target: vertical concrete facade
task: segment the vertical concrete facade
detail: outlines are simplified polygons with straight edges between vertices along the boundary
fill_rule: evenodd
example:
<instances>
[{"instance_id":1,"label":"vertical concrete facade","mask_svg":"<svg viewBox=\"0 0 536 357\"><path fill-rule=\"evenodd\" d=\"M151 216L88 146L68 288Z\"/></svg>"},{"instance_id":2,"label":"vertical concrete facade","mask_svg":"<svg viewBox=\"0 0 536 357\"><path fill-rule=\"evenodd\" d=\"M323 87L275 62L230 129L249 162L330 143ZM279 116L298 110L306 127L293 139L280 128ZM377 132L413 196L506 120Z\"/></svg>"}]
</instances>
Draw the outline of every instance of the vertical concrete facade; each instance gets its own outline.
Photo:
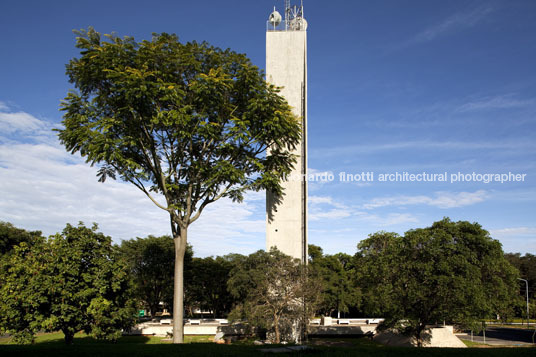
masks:
<instances>
[{"instance_id":1,"label":"vertical concrete facade","mask_svg":"<svg viewBox=\"0 0 536 357\"><path fill-rule=\"evenodd\" d=\"M307 32L303 30L288 30L286 31L266 31L266 78L268 82L282 88L280 93L287 101L292 108L294 113L302 121L302 140L293 153L298 158L291 177L282 183L284 190L284 195L276 198L271 192L267 192L267 219L266 246L267 250L274 246L282 252L306 262L307 256L307 180L305 180L307 167L307 100Z\"/></svg>"}]
</instances>

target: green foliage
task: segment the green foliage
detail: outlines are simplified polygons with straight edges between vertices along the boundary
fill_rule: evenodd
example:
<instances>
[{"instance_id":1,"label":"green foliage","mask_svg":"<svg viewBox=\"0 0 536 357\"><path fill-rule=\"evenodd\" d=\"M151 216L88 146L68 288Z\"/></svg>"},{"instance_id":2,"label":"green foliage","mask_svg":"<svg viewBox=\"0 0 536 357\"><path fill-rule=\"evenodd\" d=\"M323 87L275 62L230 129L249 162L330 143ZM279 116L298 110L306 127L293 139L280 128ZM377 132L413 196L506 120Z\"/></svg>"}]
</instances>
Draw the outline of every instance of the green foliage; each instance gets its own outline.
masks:
<instances>
[{"instance_id":1,"label":"green foliage","mask_svg":"<svg viewBox=\"0 0 536 357\"><path fill-rule=\"evenodd\" d=\"M133 312L132 308L136 305L130 300L126 305L131 308L122 308L113 303L115 301L108 300L101 296L92 299L86 313L91 317L90 335L98 339L115 341L122 336L122 328L129 329L133 320Z\"/></svg>"},{"instance_id":2,"label":"green foliage","mask_svg":"<svg viewBox=\"0 0 536 357\"><path fill-rule=\"evenodd\" d=\"M231 319L244 319L253 327L273 332L273 342L278 343L283 339L292 339L293 328L308 321L314 314L319 301L319 288L317 280L311 277L307 267L300 263L300 259L295 259L282 253L273 247L269 252L259 251L250 255L237 263L231 271L229 279L227 283L229 291L233 296L242 302L234 308L230 316Z\"/></svg>"},{"instance_id":3,"label":"green foliage","mask_svg":"<svg viewBox=\"0 0 536 357\"><path fill-rule=\"evenodd\" d=\"M176 35L154 34L152 40L137 43L130 37L120 38L106 34L107 41L102 41L101 35L91 29L78 33L77 46L81 51L81 57L70 61L67 67L67 76L80 92L70 92L62 104L65 128L59 131L60 140L70 152L79 152L92 164L101 163L100 180L119 175L123 180L131 182L148 195L151 190L164 194L166 204L160 206L171 214L174 222L183 226L190 221L194 212L199 212L208 204L221 197L228 197L240 201L245 189L269 189L277 193L281 192L280 179L290 172L294 160L287 148L294 148L300 137L300 125L276 88L267 84L258 68L244 55L210 46L206 43L180 43ZM272 148L269 155L264 155L268 147Z\"/></svg>"},{"instance_id":4,"label":"green foliage","mask_svg":"<svg viewBox=\"0 0 536 357\"><path fill-rule=\"evenodd\" d=\"M49 278L52 305L51 310L52 320L48 330L62 330L66 336L66 340L72 339L75 332L83 329L99 338L116 339L118 330L130 327L136 314L135 303L130 297L130 290L126 263L119 259L109 237L97 232L97 225L87 229L82 223L75 227L68 224L61 234L57 234L51 238L50 245L55 258L52 265L53 270Z\"/></svg>"},{"instance_id":5,"label":"green foliage","mask_svg":"<svg viewBox=\"0 0 536 357\"><path fill-rule=\"evenodd\" d=\"M482 319L499 314L508 314L515 299L517 271L505 260L500 242L492 239L480 225L463 221L453 222L448 219L443 219L428 228L409 230L403 238L393 233L382 232L374 234L359 244L356 258L359 268L359 279L364 291L363 302L365 310L370 314L386 317L384 327L396 327L414 335L421 342L421 333L427 324L447 322L470 327Z\"/></svg>"},{"instance_id":6,"label":"green foliage","mask_svg":"<svg viewBox=\"0 0 536 357\"><path fill-rule=\"evenodd\" d=\"M229 294L225 282L229 279L229 274L233 266L232 262L222 257L209 257L205 258L193 258L191 265L191 269L184 272L188 277L186 281L188 282L186 292L187 305L191 310L198 308L204 311L212 311L215 318L226 316L231 310L235 301L232 295Z\"/></svg>"},{"instance_id":7,"label":"green foliage","mask_svg":"<svg viewBox=\"0 0 536 357\"><path fill-rule=\"evenodd\" d=\"M323 250L321 247L311 244L308 245L308 250L309 262L311 263L318 259L322 258L323 256Z\"/></svg>"},{"instance_id":8,"label":"green foliage","mask_svg":"<svg viewBox=\"0 0 536 357\"><path fill-rule=\"evenodd\" d=\"M153 317L158 311L160 302L165 302L169 311L172 311L173 289L173 279L175 255L173 239L169 236L163 236L159 237L152 236L121 241L120 253L127 262L129 267L130 274L134 287L135 294L138 300L144 305L148 306ZM185 256L185 270L187 275L191 268L191 263L193 252L191 246L188 246Z\"/></svg>"},{"instance_id":9,"label":"green foliage","mask_svg":"<svg viewBox=\"0 0 536 357\"><path fill-rule=\"evenodd\" d=\"M40 330L50 308L47 288L43 283L43 278L48 272L46 257L47 247L43 237L35 241L31 248L25 241L14 247L10 254L0 261L0 332L3 334L7 333L12 335L17 343L27 344L34 342L34 334Z\"/></svg>"},{"instance_id":10,"label":"green foliage","mask_svg":"<svg viewBox=\"0 0 536 357\"><path fill-rule=\"evenodd\" d=\"M97 226L88 228L81 224L75 227L68 224L62 233L36 243L30 247L23 243L15 249L8 259L3 262L0 292L0 304L1 310L0 324L5 332L14 334L28 340L25 336L29 336L40 330L51 331L61 330L64 334L66 343L71 343L75 333L82 329L98 338L114 340L119 336L121 329L131 328L136 316L136 304L130 297L129 281L125 263L119 259L109 237L97 232Z\"/></svg>"},{"instance_id":11,"label":"green foliage","mask_svg":"<svg viewBox=\"0 0 536 357\"><path fill-rule=\"evenodd\" d=\"M531 317L536 317L536 306L532 303L530 301L534 302L536 298L536 255L527 253L523 256L518 253L507 253L505 256L510 263L519 270L520 279L521 278L528 280L529 288L529 293L530 313ZM517 312L519 316L526 316L526 286L524 281L518 281L519 287L519 293L522 298Z\"/></svg>"},{"instance_id":12,"label":"green foliage","mask_svg":"<svg viewBox=\"0 0 536 357\"><path fill-rule=\"evenodd\" d=\"M329 317L334 311L343 312L348 312L351 306L355 307L359 305L360 297L360 291L354 280L355 276L355 269L353 265L353 257L343 253L339 253L335 255L323 255L322 248L309 244L310 267L314 272L314 276L320 281L322 289L321 302L319 306L319 312Z\"/></svg>"},{"instance_id":13,"label":"green foliage","mask_svg":"<svg viewBox=\"0 0 536 357\"><path fill-rule=\"evenodd\" d=\"M30 244L35 240L39 240L39 237L41 237L41 231L28 231L14 227L11 223L5 222L0 221L0 257L12 250L14 246L18 245L23 242Z\"/></svg>"}]
</instances>

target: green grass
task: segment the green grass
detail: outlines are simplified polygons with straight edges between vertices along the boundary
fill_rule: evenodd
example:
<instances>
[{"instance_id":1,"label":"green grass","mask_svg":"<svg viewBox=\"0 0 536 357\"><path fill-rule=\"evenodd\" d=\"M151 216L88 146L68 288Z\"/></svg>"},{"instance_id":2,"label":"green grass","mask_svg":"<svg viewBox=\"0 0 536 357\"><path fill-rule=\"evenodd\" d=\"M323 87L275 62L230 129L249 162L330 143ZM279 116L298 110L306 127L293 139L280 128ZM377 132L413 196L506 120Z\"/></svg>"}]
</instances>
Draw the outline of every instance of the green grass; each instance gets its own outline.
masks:
<instances>
[{"instance_id":1,"label":"green grass","mask_svg":"<svg viewBox=\"0 0 536 357\"><path fill-rule=\"evenodd\" d=\"M122 337L115 343L107 343L93 339L83 334L76 334L73 346L64 346L62 333L39 334L35 344L26 346L9 344L6 338L0 346L0 356L28 356L73 356L77 357L94 356L126 356L130 357L147 356L177 355L190 356L241 356L262 355L262 349L273 348L278 346L254 346L243 342L230 345L220 345L208 342L211 336L186 336L186 345L176 345L163 341L161 337L129 336ZM456 349L387 347L365 338L313 338L310 342L311 350L292 354L297 355L329 356L392 357L419 356L474 357L511 357L535 356L536 348L476 348Z\"/></svg>"},{"instance_id":2,"label":"green grass","mask_svg":"<svg viewBox=\"0 0 536 357\"><path fill-rule=\"evenodd\" d=\"M171 344L171 341L165 337L149 336L123 336L118 340L116 344ZM56 332L52 333L41 333L36 336L35 345L49 344L55 344L64 345L64 335L60 332ZM89 336L82 332L75 334L74 344L86 345L91 344L107 344L107 342L97 340ZM204 335L187 336L185 338L185 343L189 344L192 343L203 343L212 342L214 336ZM0 338L0 345L13 345L11 338L4 338Z\"/></svg>"},{"instance_id":3,"label":"green grass","mask_svg":"<svg viewBox=\"0 0 536 357\"><path fill-rule=\"evenodd\" d=\"M489 345L478 342L471 341L467 340L462 340L463 343L468 347L488 347Z\"/></svg>"}]
</instances>

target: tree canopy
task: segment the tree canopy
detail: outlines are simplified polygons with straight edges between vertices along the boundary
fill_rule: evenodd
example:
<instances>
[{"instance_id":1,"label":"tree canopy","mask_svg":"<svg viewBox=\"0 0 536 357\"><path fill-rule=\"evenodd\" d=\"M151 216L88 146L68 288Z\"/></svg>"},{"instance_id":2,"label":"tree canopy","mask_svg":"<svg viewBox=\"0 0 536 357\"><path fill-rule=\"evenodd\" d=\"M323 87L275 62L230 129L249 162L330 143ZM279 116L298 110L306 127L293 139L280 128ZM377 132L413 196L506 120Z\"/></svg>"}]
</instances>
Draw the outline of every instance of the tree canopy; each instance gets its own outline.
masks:
<instances>
[{"instance_id":1,"label":"tree canopy","mask_svg":"<svg viewBox=\"0 0 536 357\"><path fill-rule=\"evenodd\" d=\"M80 57L71 60L67 66L67 75L78 91L71 91L62 103L64 129L59 130L59 138L69 152L82 154L90 164L99 164L99 180L118 177L133 184L169 215L175 245L174 330L174 343L183 342L183 258L186 250L188 226L197 220L207 205L223 197L241 202L245 190L267 189L277 194L282 194L281 178L290 173L295 160L291 152L300 141L300 123L292 114L291 109L275 87L266 83L261 72L245 55L196 42L181 43L176 35L154 34L151 41L136 42L132 37L102 36L92 28L78 33L76 45L80 50Z\"/></svg>"},{"instance_id":2,"label":"tree canopy","mask_svg":"<svg viewBox=\"0 0 536 357\"><path fill-rule=\"evenodd\" d=\"M299 332L295 330L298 324L300 328L304 327L315 312L320 298L320 288L317 279L310 279L306 264L301 264L300 259L295 259L282 253L273 247L269 252L259 251L250 255L239 261L235 261L235 265L231 271L227 285L230 293L240 301L231 313L231 318L246 320L253 327L267 330L271 334L271 340L276 343L286 340L294 340Z\"/></svg>"},{"instance_id":3,"label":"tree canopy","mask_svg":"<svg viewBox=\"0 0 536 357\"><path fill-rule=\"evenodd\" d=\"M520 253L507 253L506 256L507 260L515 267L519 270L520 278L528 281L528 288L530 309L530 317L536 317L536 304L535 300L536 296L536 255L528 253L522 256ZM527 287L524 281L518 281L520 287L519 292L522 297L522 303L520 300L520 305L517 309L521 316L526 316L526 301Z\"/></svg>"},{"instance_id":4,"label":"tree canopy","mask_svg":"<svg viewBox=\"0 0 536 357\"><path fill-rule=\"evenodd\" d=\"M470 327L477 330L475 323L499 315L503 320L525 314L525 284L517 280L519 273L507 260L519 267L522 277L531 280L532 254L503 254L501 245L476 223L458 222L443 219L429 227L410 230L401 236L394 233L380 232L371 235L359 244L357 254L353 257L343 253L328 255L319 246L309 245L309 265L305 267L277 250L256 252L248 256L233 253L222 257L192 258L193 252L189 245L186 255L186 308L191 313L198 308L212 311L215 317L243 320L258 331L267 331L269 339L292 340L294 321L310 317L315 313L328 314L349 310L350 315L356 317L365 315L386 318L382 328L394 328L413 335L422 342L426 325L446 322L463 328ZM113 340L132 324L138 304L149 305L154 312L161 301L171 305L173 240L170 236L140 238L124 241L120 247L112 246L111 238L81 224L77 226L68 225L62 232L46 239L38 234L29 235L31 239L14 244L9 252L0 259L0 333L12 334L15 342L30 342L37 331L64 331L66 342L71 342L75 331L84 330L95 337ZM5 224L14 233L25 232ZM302 303L306 300L305 316Z\"/></svg>"},{"instance_id":5,"label":"tree canopy","mask_svg":"<svg viewBox=\"0 0 536 357\"><path fill-rule=\"evenodd\" d=\"M38 241L41 236L41 231L27 231L23 229L18 228L14 226L10 223L0 221L0 257L5 254L12 250L14 246L18 245L23 242L31 244L36 240Z\"/></svg>"},{"instance_id":6,"label":"tree canopy","mask_svg":"<svg viewBox=\"0 0 536 357\"><path fill-rule=\"evenodd\" d=\"M315 279L319 279L322 293L319 308L322 314L329 316L336 311L338 316L342 312L348 312L351 306L359 306L360 300L360 290L355 278L355 274L354 261L352 256L342 253L331 255L324 255L321 248L313 245L309 245L310 266L314 273Z\"/></svg>"},{"instance_id":7,"label":"tree canopy","mask_svg":"<svg viewBox=\"0 0 536 357\"><path fill-rule=\"evenodd\" d=\"M37 331L61 331L65 334L65 343L71 343L76 332L83 330L97 338L115 340L121 335L122 329L131 328L136 316L136 305L131 296L126 266L118 257L109 237L97 232L97 227L87 228L82 223L77 226L67 225L61 234L52 235L48 240L42 239L30 246L23 242L2 262L0 282L0 326L3 331L15 335L15 339L20 342L30 342Z\"/></svg>"},{"instance_id":8,"label":"tree canopy","mask_svg":"<svg viewBox=\"0 0 536 357\"><path fill-rule=\"evenodd\" d=\"M359 244L357 256L360 268L359 274L364 292L363 303L365 308L369 313L386 317L384 327L395 327L414 334L418 342L422 342L422 333L427 325L446 322L464 326L471 326L477 321L494 316L508 314L515 300L517 271L505 259L500 242L492 238L480 225L464 221L454 222L444 219L427 228L410 230L402 237L394 233L381 232L374 234Z\"/></svg>"}]
</instances>

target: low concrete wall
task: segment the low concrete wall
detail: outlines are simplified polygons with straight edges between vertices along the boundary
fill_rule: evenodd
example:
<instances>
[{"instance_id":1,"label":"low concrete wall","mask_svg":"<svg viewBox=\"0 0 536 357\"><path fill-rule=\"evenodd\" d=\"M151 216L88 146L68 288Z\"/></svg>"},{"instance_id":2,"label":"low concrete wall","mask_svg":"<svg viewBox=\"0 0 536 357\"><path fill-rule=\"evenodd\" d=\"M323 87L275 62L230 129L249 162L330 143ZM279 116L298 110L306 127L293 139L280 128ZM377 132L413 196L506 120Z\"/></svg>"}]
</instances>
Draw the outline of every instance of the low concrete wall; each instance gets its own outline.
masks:
<instances>
[{"instance_id":1,"label":"low concrete wall","mask_svg":"<svg viewBox=\"0 0 536 357\"><path fill-rule=\"evenodd\" d=\"M219 332L222 332L226 335L239 335L245 333L244 327L240 325L234 325L228 326L216 324L205 324L193 325L185 324L184 329L184 335L215 335ZM172 325L163 325L156 323L142 323L144 324L139 324L128 333L130 335L143 335L166 336L172 333Z\"/></svg>"},{"instance_id":2,"label":"low concrete wall","mask_svg":"<svg viewBox=\"0 0 536 357\"><path fill-rule=\"evenodd\" d=\"M441 327L429 327L422 333L423 341L423 347L438 347L465 348L466 346L457 336L453 334L453 326L443 326ZM405 346L409 347L413 346L417 346L417 342L415 338L411 336L407 336L396 333L392 331L386 331L377 335L374 340L385 345L396 346Z\"/></svg>"},{"instance_id":3,"label":"low concrete wall","mask_svg":"<svg viewBox=\"0 0 536 357\"><path fill-rule=\"evenodd\" d=\"M313 336L316 335L366 335L375 334L376 330L377 324L376 320L368 319L341 319L323 318L322 320L314 318L309 326L309 334ZM196 320L186 321L184 328L184 335L215 335L219 332L223 332L226 335L236 335L245 334L245 327L239 324L228 325L228 321L224 319L214 320ZM172 333L172 319L162 319L161 322L147 322L139 324L127 334L134 335L143 335L166 336ZM376 323L369 323L374 320Z\"/></svg>"}]
</instances>

